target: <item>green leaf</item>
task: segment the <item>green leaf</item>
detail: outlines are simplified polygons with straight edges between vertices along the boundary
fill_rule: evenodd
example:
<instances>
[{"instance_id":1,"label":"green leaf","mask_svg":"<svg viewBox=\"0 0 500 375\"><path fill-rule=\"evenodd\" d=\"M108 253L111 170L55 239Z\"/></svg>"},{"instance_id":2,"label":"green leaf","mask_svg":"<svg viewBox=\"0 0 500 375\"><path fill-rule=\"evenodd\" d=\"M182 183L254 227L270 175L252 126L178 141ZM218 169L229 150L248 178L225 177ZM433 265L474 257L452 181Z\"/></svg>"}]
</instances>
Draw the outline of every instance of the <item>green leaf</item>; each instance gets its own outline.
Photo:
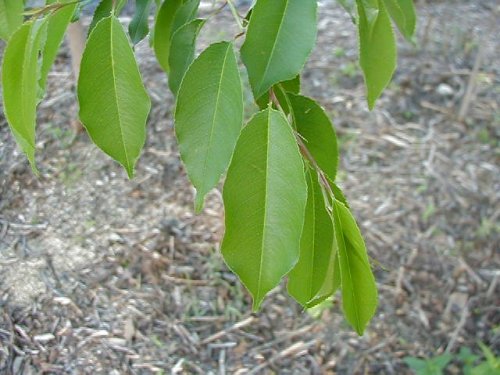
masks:
<instances>
[{"instance_id":1,"label":"green leaf","mask_svg":"<svg viewBox=\"0 0 500 375\"><path fill-rule=\"evenodd\" d=\"M342 190L334 183L330 181L330 186L331 188L335 199L339 201L343 204L348 208L350 208L350 207L344 194Z\"/></svg>"},{"instance_id":2,"label":"green leaf","mask_svg":"<svg viewBox=\"0 0 500 375\"><path fill-rule=\"evenodd\" d=\"M195 19L196 17L200 2L200 0L184 0L183 4L178 10L175 15L173 26L173 33L179 29L179 28Z\"/></svg>"},{"instance_id":3,"label":"green leaf","mask_svg":"<svg viewBox=\"0 0 500 375\"><path fill-rule=\"evenodd\" d=\"M78 85L78 98L80 105L80 118L93 141L106 153L121 164L126 170L130 178L133 178L135 164L145 141L145 125L151 105L149 97L144 87L133 52L123 28L115 16L110 16L100 21L90 35L82 58L80 74Z\"/></svg>"},{"instance_id":4,"label":"green leaf","mask_svg":"<svg viewBox=\"0 0 500 375\"><path fill-rule=\"evenodd\" d=\"M136 7L133 19L132 20L129 25L129 34L134 45L138 43L145 38L149 31L148 18L152 3L152 0L136 0Z\"/></svg>"},{"instance_id":5,"label":"green leaf","mask_svg":"<svg viewBox=\"0 0 500 375\"><path fill-rule=\"evenodd\" d=\"M2 79L4 110L6 118L18 143L28 159L34 172L37 173L34 155L35 149L36 107L38 103L39 83L39 65L38 60L45 33L46 21L42 19L25 23L12 34L5 49L2 67Z\"/></svg>"},{"instance_id":6,"label":"green leaf","mask_svg":"<svg viewBox=\"0 0 500 375\"><path fill-rule=\"evenodd\" d=\"M384 89L389 84L396 67L396 47L394 34L389 17L382 0L370 0L376 4L378 8L369 7L365 5L368 0L358 0L360 57L360 64L364 74L367 90L367 99L369 108L373 109L375 102L379 97Z\"/></svg>"},{"instance_id":7,"label":"green leaf","mask_svg":"<svg viewBox=\"0 0 500 375\"><path fill-rule=\"evenodd\" d=\"M334 232L332 219L325 206L325 202L323 192L316 171L309 169L306 175L308 187L308 195L305 213L305 220L301 238L299 261L289 275L288 288L289 294L303 306L316 299L318 294L324 285L331 263L332 267L331 274L327 276L333 276L333 261L335 257L336 248L334 240Z\"/></svg>"},{"instance_id":8,"label":"green leaf","mask_svg":"<svg viewBox=\"0 0 500 375\"><path fill-rule=\"evenodd\" d=\"M332 257L328 260L328 268L326 276L320 289L314 298L309 301L306 306L309 309L314 307L323 302L334 294L341 286L340 271L338 251L337 246L335 241L334 243L334 251L330 252Z\"/></svg>"},{"instance_id":9,"label":"green leaf","mask_svg":"<svg viewBox=\"0 0 500 375\"><path fill-rule=\"evenodd\" d=\"M99 21L110 16L113 10L113 4L114 0L102 0L97 7L94 12L93 18L89 26L88 32L89 36ZM118 0L114 14L117 15L119 14L126 3L126 0Z\"/></svg>"},{"instance_id":10,"label":"green leaf","mask_svg":"<svg viewBox=\"0 0 500 375\"><path fill-rule=\"evenodd\" d=\"M179 144L181 157L186 166L187 172L191 181L197 190L195 207L197 211L201 211L206 193L217 184L222 174L227 169L243 123L243 90L236 58L232 43L222 42L210 46L192 63L183 80L180 88L176 106L175 119L175 129Z\"/></svg>"},{"instance_id":11,"label":"green leaf","mask_svg":"<svg viewBox=\"0 0 500 375\"><path fill-rule=\"evenodd\" d=\"M305 145L313 157L320 168L331 181L335 181L339 155L337 139L333 126L328 116L318 103L311 99L303 96L293 94L289 94L289 100L293 110L293 114L297 130L302 137Z\"/></svg>"},{"instance_id":12,"label":"green leaf","mask_svg":"<svg viewBox=\"0 0 500 375\"><path fill-rule=\"evenodd\" d=\"M272 1L258 1L253 9L245 41L241 49L242 59L248 71L249 78L255 98L259 98L276 83L292 79L300 73L315 43L317 27L316 22L316 0L274 0Z\"/></svg>"},{"instance_id":13,"label":"green leaf","mask_svg":"<svg viewBox=\"0 0 500 375\"><path fill-rule=\"evenodd\" d=\"M281 82L273 86L273 90L276 97L286 113L289 111L288 106L288 99L286 96L288 92L296 94L299 94L301 85L300 74L293 78L293 79ZM260 109L264 109L268 106L271 101L269 91L266 91L261 97L256 100L256 102Z\"/></svg>"},{"instance_id":14,"label":"green leaf","mask_svg":"<svg viewBox=\"0 0 500 375\"><path fill-rule=\"evenodd\" d=\"M258 309L263 299L268 292L279 284L281 278L289 272L297 262L300 252L300 238L303 226L307 192L303 162L290 125L280 112L270 108L258 113L242 131L239 139L228 171L223 194L225 209L225 234L222 244L221 251L228 266L236 273L252 295L254 300L254 309Z\"/></svg>"},{"instance_id":15,"label":"green leaf","mask_svg":"<svg viewBox=\"0 0 500 375\"><path fill-rule=\"evenodd\" d=\"M355 0L337 0L337 1L347 12L350 16L353 22L356 22L357 18L356 11L355 13L356 5Z\"/></svg>"},{"instance_id":16,"label":"green leaf","mask_svg":"<svg viewBox=\"0 0 500 375\"><path fill-rule=\"evenodd\" d=\"M368 322L373 316L376 310L377 304L377 291L375 282L368 259L365 246L364 241L355 220L347 207L335 199L333 212L334 216L335 231L339 252L339 260L342 290L343 311L347 320L353 327L359 335L362 335Z\"/></svg>"},{"instance_id":17,"label":"green leaf","mask_svg":"<svg viewBox=\"0 0 500 375\"><path fill-rule=\"evenodd\" d=\"M495 355L490 348L488 348L484 343L480 342L478 343L485 357L487 362L482 366L480 365L473 369L473 374L480 374L478 373L484 374L488 373L494 375L500 375L500 357L496 356Z\"/></svg>"},{"instance_id":18,"label":"green leaf","mask_svg":"<svg viewBox=\"0 0 500 375\"><path fill-rule=\"evenodd\" d=\"M57 10L48 17L47 33L42 55L42 63L40 79L40 86L43 92L45 90L46 82L48 74L57 56L57 54L65 34L67 28L72 19L78 4L76 2L65 6ZM56 0L53 0L47 3L52 3ZM67 0L64 2L68 2L71 0Z\"/></svg>"},{"instance_id":19,"label":"green leaf","mask_svg":"<svg viewBox=\"0 0 500 375\"><path fill-rule=\"evenodd\" d=\"M154 50L158 61L163 70L168 73L169 71L169 59L171 40L173 33L177 30L173 30L173 26L175 15L179 8L182 4L182 0L165 0L159 9L157 14L154 28L153 41Z\"/></svg>"},{"instance_id":20,"label":"green leaf","mask_svg":"<svg viewBox=\"0 0 500 375\"><path fill-rule=\"evenodd\" d=\"M18 0L0 0L0 39L8 40L11 35L15 31L20 27L23 22L23 16L24 6L22 1Z\"/></svg>"},{"instance_id":21,"label":"green leaf","mask_svg":"<svg viewBox=\"0 0 500 375\"><path fill-rule=\"evenodd\" d=\"M172 37L179 28L195 18L197 9L199 4L199 0L165 0L161 6L157 14L154 28L153 41L154 50L158 61L160 65L165 72L169 73L170 69L169 63L170 57Z\"/></svg>"},{"instance_id":22,"label":"green leaf","mask_svg":"<svg viewBox=\"0 0 500 375\"><path fill-rule=\"evenodd\" d=\"M171 46L171 52L169 58L170 73L168 79L169 87L173 94L177 95L182 79L190 64L193 62L197 35L206 21L197 19L184 25L178 29L172 37Z\"/></svg>"},{"instance_id":23,"label":"green leaf","mask_svg":"<svg viewBox=\"0 0 500 375\"><path fill-rule=\"evenodd\" d=\"M400 31L406 39L411 40L412 37L415 31L416 23L416 15L413 0L384 0L384 3L391 17L394 21Z\"/></svg>"}]
</instances>

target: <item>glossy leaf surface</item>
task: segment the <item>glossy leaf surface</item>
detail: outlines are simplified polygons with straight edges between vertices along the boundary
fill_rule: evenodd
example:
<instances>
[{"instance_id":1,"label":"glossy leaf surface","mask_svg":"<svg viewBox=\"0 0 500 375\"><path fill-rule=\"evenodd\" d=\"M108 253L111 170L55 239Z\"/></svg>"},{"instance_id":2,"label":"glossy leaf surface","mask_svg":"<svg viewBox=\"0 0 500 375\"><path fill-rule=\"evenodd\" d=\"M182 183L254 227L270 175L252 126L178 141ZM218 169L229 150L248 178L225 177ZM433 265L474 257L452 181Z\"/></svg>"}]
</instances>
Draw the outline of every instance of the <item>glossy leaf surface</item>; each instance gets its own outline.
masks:
<instances>
[{"instance_id":1,"label":"glossy leaf surface","mask_svg":"<svg viewBox=\"0 0 500 375\"><path fill-rule=\"evenodd\" d=\"M135 0L136 7L134 15L132 20L129 25L129 34L132 41L134 45L138 43L145 38L149 31L149 27L148 20L149 14L153 0Z\"/></svg>"},{"instance_id":2,"label":"glossy leaf surface","mask_svg":"<svg viewBox=\"0 0 500 375\"><path fill-rule=\"evenodd\" d=\"M413 0L384 0L384 3L392 19L393 19L401 33L405 36L406 39L410 40L415 32L416 22L416 15Z\"/></svg>"},{"instance_id":3,"label":"glossy leaf surface","mask_svg":"<svg viewBox=\"0 0 500 375\"><path fill-rule=\"evenodd\" d=\"M48 17L47 30L43 51L43 55L40 78L40 85L42 90L45 90L46 82L48 74L56 58L67 28L72 19L77 7L77 3L71 3L57 10ZM52 3L56 0L53 0L48 3ZM66 0L68 3L70 0Z\"/></svg>"},{"instance_id":4,"label":"glossy leaf surface","mask_svg":"<svg viewBox=\"0 0 500 375\"><path fill-rule=\"evenodd\" d=\"M375 282L368 259L365 244L356 222L348 208L335 199L334 204L334 212L335 234L338 246L340 271L342 292L342 302L344 314L347 320L360 336L362 335L366 326L375 313L377 305L377 291Z\"/></svg>"},{"instance_id":5,"label":"glossy leaf surface","mask_svg":"<svg viewBox=\"0 0 500 375\"><path fill-rule=\"evenodd\" d=\"M103 20L102 19L110 16L113 10L113 0L101 0L94 12L93 17L88 29L88 34L90 34L99 21ZM115 15L119 14L124 6L128 0L116 0L116 6Z\"/></svg>"},{"instance_id":6,"label":"glossy leaf surface","mask_svg":"<svg viewBox=\"0 0 500 375\"><path fill-rule=\"evenodd\" d=\"M178 29L172 37L171 52L169 58L169 62L170 72L168 80L169 87L173 94L177 95L178 90L185 73L194 59L194 55L197 36L205 21L200 19L196 19L184 25Z\"/></svg>"},{"instance_id":7,"label":"glossy leaf surface","mask_svg":"<svg viewBox=\"0 0 500 375\"><path fill-rule=\"evenodd\" d=\"M302 69L308 57L314 46L316 37L316 0L261 0L256 3L253 9L245 41L241 50L242 59L247 69L252 90L255 98L259 98L276 83L292 79L297 76Z\"/></svg>"},{"instance_id":8,"label":"glossy leaf surface","mask_svg":"<svg viewBox=\"0 0 500 375\"><path fill-rule=\"evenodd\" d=\"M334 235L332 218L325 206L324 196L319 182L317 173L313 170L309 169L306 175L308 187L308 195L305 213L305 220L301 238L300 253L300 257L298 263L290 273L288 281L288 291L290 295L302 305L305 306L317 297L324 284L331 263L332 267L336 248L334 240ZM333 274L333 268L331 272L330 278Z\"/></svg>"},{"instance_id":9,"label":"glossy leaf surface","mask_svg":"<svg viewBox=\"0 0 500 375\"><path fill-rule=\"evenodd\" d=\"M270 108L257 114L242 131L228 171L223 194L225 209L225 218L226 230L221 250L227 265L238 275L253 297L255 310L259 307L265 295L272 289L278 285L282 277L292 269L298 260L300 251L300 238L303 226L307 192L303 163L291 127L281 113Z\"/></svg>"},{"instance_id":10,"label":"glossy leaf surface","mask_svg":"<svg viewBox=\"0 0 500 375\"><path fill-rule=\"evenodd\" d=\"M22 0L0 0L0 39L8 40L12 33L16 31L18 27L20 27L23 21L23 16L24 6Z\"/></svg>"},{"instance_id":11,"label":"glossy leaf surface","mask_svg":"<svg viewBox=\"0 0 500 375\"><path fill-rule=\"evenodd\" d=\"M143 85L134 55L124 30L117 18L112 16L100 21L90 35L83 55L78 86L78 98L80 105L80 118L92 139L104 152L124 166L130 178L133 177L135 164L145 141L145 125L150 109L150 99Z\"/></svg>"},{"instance_id":12,"label":"glossy leaf surface","mask_svg":"<svg viewBox=\"0 0 500 375\"><path fill-rule=\"evenodd\" d=\"M170 72L170 65L169 65L171 49L171 45L173 36L178 29L184 25L192 21L196 16L197 8L199 4L199 0L165 0L162 4L157 14L154 28L153 43L155 53L158 61L163 70L168 73Z\"/></svg>"},{"instance_id":13,"label":"glossy leaf surface","mask_svg":"<svg viewBox=\"0 0 500 375\"><path fill-rule=\"evenodd\" d=\"M302 136L305 145L321 169L331 181L335 181L338 163L338 149L337 138L332 124L328 116L317 102L309 98L299 95L289 94L289 100L293 109L293 115L298 133Z\"/></svg>"},{"instance_id":14,"label":"glossy leaf surface","mask_svg":"<svg viewBox=\"0 0 500 375\"><path fill-rule=\"evenodd\" d=\"M289 110L288 105L288 98L286 97L287 93L300 94L301 82L300 75L298 75L292 79L275 84L272 89L276 98L285 112L287 114ZM268 91L255 101L260 109L264 109L268 106L271 101L269 91Z\"/></svg>"},{"instance_id":15,"label":"glossy leaf surface","mask_svg":"<svg viewBox=\"0 0 500 375\"><path fill-rule=\"evenodd\" d=\"M175 129L179 144L181 157L186 166L189 177L197 191L195 208L198 212L202 209L205 194L215 186L228 166L243 123L243 101L242 86L237 63L232 44L227 42L221 42L210 46L194 61L187 72L180 88L176 106L175 119Z\"/></svg>"},{"instance_id":16,"label":"glossy leaf surface","mask_svg":"<svg viewBox=\"0 0 500 375\"><path fill-rule=\"evenodd\" d=\"M382 0L358 0L359 26L360 60L360 64L364 74L367 91L367 99L369 108L373 109L375 102L379 97L384 89L389 84L396 67L396 47L394 34L389 16Z\"/></svg>"},{"instance_id":17,"label":"glossy leaf surface","mask_svg":"<svg viewBox=\"0 0 500 375\"><path fill-rule=\"evenodd\" d=\"M39 73L39 65L38 60L46 25L45 20L37 20L23 24L10 38L4 53L2 68L2 82L4 109L7 120L18 143L27 157L34 171L36 172L35 157L35 142L36 110L40 90L38 85Z\"/></svg>"}]
</instances>

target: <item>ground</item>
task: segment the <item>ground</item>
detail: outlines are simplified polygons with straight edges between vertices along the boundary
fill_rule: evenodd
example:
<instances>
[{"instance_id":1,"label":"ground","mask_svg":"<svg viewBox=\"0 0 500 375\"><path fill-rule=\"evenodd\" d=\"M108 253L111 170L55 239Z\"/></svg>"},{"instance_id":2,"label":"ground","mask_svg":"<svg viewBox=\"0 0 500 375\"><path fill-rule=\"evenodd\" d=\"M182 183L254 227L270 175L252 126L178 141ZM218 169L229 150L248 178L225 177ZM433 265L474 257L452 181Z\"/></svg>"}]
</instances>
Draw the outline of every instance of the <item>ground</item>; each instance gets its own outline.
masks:
<instances>
[{"instance_id":1,"label":"ground","mask_svg":"<svg viewBox=\"0 0 500 375\"><path fill-rule=\"evenodd\" d=\"M38 110L37 159L41 174L36 178L14 142L2 113L0 118L0 373L27 374L162 374L405 374L410 372L403 359L408 356L426 358L467 347L479 354L478 341L485 343L495 354L500 354L500 257L499 253L500 179L500 62L498 6L495 1L448 1L419 2L419 26L415 46L400 39L399 67L394 80L372 113L367 111L362 77L358 68L355 28L347 14L333 2L321 2L318 45L302 77L304 93L318 99L334 120L341 147L341 170L339 178L365 236L380 293L379 310L363 337L358 337L343 319L337 297L328 309L306 313L279 286L266 300L261 311L252 315L250 296L225 266L218 251L224 227L220 189L210 193L205 210L199 215L193 214L193 190L180 163L172 128L172 97L167 91L166 78L157 65L146 40L136 47L140 65L153 105L148 124L148 139L134 180L129 181L121 168L92 146L86 134L73 135L72 126L78 112L67 50L63 49L50 76L47 95ZM208 43L232 35L230 12L223 12L209 21L209 32L200 43L200 49ZM460 375L462 365L456 361L446 371ZM459 114L465 103L469 105L462 120Z\"/></svg>"}]
</instances>

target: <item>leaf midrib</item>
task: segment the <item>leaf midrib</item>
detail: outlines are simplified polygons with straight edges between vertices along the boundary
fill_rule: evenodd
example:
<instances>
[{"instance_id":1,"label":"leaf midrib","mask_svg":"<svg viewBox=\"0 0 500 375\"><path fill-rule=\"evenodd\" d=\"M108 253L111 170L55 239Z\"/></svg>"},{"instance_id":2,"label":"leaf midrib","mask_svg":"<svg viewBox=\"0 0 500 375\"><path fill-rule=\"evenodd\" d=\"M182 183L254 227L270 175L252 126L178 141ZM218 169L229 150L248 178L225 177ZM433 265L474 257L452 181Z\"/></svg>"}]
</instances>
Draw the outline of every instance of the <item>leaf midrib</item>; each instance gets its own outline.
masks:
<instances>
[{"instance_id":1,"label":"leaf midrib","mask_svg":"<svg viewBox=\"0 0 500 375\"><path fill-rule=\"evenodd\" d=\"M113 85L113 97L116 105L116 109L117 109L116 113L118 120L118 124L119 132L125 156L127 167L127 171L129 174L131 173L130 168L130 162L127 150L125 139L123 132L122 125L122 121L120 113L120 105L118 100L116 80L115 72L114 49L113 36L114 16L110 16L110 52L111 68L112 74L111 74Z\"/></svg>"},{"instance_id":2,"label":"leaf midrib","mask_svg":"<svg viewBox=\"0 0 500 375\"><path fill-rule=\"evenodd\" d=\"M36 34L34 39L32 34L36 21L33 21L29 28L27 35L27 40L24 51L25 56L23 65L22 80L22 93L21 97L22 105L22 112L23 126L26 133L25 135L29 136L30 130L27 126L28 124L33 119L27 118L26 110L26 106L31 107L30 103L26 103L25 98L27 97L26 92L28 91L29 83L31 82L26 83L26 75L29 75L30 71L30 66L32 62L32 56L31 52L37 35ZM35 146L30 136L26 140L29 145L30 145L34 150ZM34 88L36 91L36 86Z\"/></svg>"},{"instance_id":3,"label":"leaf midrib","mask_svg":"<svg viewBox=\"0 0 500 375\"><path fill-rule=\"evenodd\" d=\"M264 170L265 175L264 178L265 183L264 194L264 201L263 224L261 246L261 253L260 260L259 273L257 287L257 294L255 300L260 304L261 297L262 277L263 268L264 264L264 260L265 252L264 252L266 236L267 218L268 194L268 187L269 179L267 178L269 166L269 161L270 141L269 143L271 124L271 109L269 108L266 110L268 111L266 135L266 167Z\"/></svg>"}]
</instances>

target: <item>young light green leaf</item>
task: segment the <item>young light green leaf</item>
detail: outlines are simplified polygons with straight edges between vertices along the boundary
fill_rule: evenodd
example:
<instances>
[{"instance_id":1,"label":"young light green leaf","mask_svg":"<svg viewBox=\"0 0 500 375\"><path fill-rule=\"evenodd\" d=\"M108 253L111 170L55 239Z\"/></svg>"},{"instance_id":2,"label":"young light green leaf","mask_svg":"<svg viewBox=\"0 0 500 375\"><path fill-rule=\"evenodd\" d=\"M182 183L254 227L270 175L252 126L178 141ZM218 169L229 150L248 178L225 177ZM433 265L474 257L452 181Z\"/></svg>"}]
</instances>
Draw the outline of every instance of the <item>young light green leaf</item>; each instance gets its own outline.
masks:
<instances>
[{"instance_id":1,"label":"young light green leaf","mask_svg":"<svg viewBox=\"0 0 500 375\"><path fill-rule=\"evenodd\" d=\"M226 230L221 250L227 265L236 273L252 295L254 300L254 309L258 309L263 299L268 292L279 284L281 278L289 272L297 262L300 252L300 238L303 226L307 192L303 162L291 128L282 113L270 108L258 113L242 131L239 139L228 171L223 194L225 209L225 224Z\"/></svg>"},{"instance_id":2,"label":"young light green leaf","mask_svg":"<svg viewBox=\"0 0 500 375\"><path fill-rule=\"evenodd\" d=\"M333 126L328 116L318 103L311 99L303 96L292 94L288 95L293 110L293 114L297 130L304 140L305 145L321 169L331 181L335 181L339 155L337 139Z\"/></svg>"},{"instance_id":3,"label":"young light green leaf","mask_svg":"<svg viewBox=\"0 0 500 375\"><path fill-rule=\"evenodd\" d=\"M17 28L21 26L23 19L24 3L20 0L0 0L0 39L7 41L12 34Z\"/></svg>"},{"instance_id":4,"label":"young light green leaf","mask_svg":"<svg viewBox=\"0 0 500 375\"><path fill-rule=\"evenodd\" d=\"M58 51L64 37L67 28L72 19L78 4L76 3L70 3L52 13L48 18L47 31L45 43L43 48L42 59L42 63L40 77L40 86L43 92L45 90L46 82L48 74L57 56ZM49 4L54 2L56 0L51 0ZM65 0L65 2L69 2L71 0Z\"/></svg>"},{"instance_id":5,"label":"young light green leaf","mask_svg":"<svg viewBox=\"0 0 500 375\"><path fill-rule=\"evenodd\" d=\"M196 40L198 34L205 22L204 20L196 19L184 25L178 29L172 37L171 46L171 52L169 58L170 73L168 79L169 88L175 96L176 96L182 80L187 69L194 59Z\"/></svg>"},{"instance_id":6,"label":"young light green leaf","mask_svg":"<svg viewBox=\"0 0 500 375\"><path fill-rule=\"evenodd\" d=\"M317 28L316 21L316 0L274 0L272 1L258 1L253 9L245 41L241 50L242 59L247 69L252 90L255 98L259 98L276 83L292 79L299 74L314 46Z\"/></svg>"},{"instance_id":7,"label":"young light green leaf","mask_svg":"<svg viewBox=\"0 0 500 375\"><path fill-rule=\"evenodd\" d=\"M37 173L34 155L35 149L36 107L38 103L39 84L39 68L38 59L45 33L46 21L42 19L25 23L11 35L4 53L2 68L2 81L4 110L6 118L18 143L28 159L34 172Z\"/></svg>"},{"instance_id":8,"label":"young light green leaf","mask_svg":"<svg viewBox=\"0 0 500 375\"><path fill-rule=\"evenodd\" d=\"M134 15L132 20L129 25L129 34L134 45L138 43L145 38L149 31L148 18L152 3L153 0L135 0L136 7Z\"/></svg>"},{"instance_id":9,"label":"young light green leaf","mask_svg":"<svg viewBox=\"0 0 500 375\"><path fill-rule=\"evenodd\" d=\"M334 243L334 251L331 252L331 257L328 261L328 269L326 273L326 276L320 289L314 298L306 304L306 308L310 308L314 307L323 302L327 299L334 295L341 285L340 272L338 250L335 240Z\"/></svg>"},{"instance_id":10,"label":"young light green leaf","mask_svg":"<svg viewBox=\"0 0 500 375\"><path fill-rule=\"evenodd\" d=\"M288 282L288 291L291 296L304 307L313 300L317 299L318 294L324 285L326 278L333 276L333 262L336 250L332 218L325 206L325 201L321 186L316 171L309 169L306 174L306 178L308 186L308 195L305 213L305 220L301 238L300 249L300 257L298 262L289 275ZM332 266L331 275L326 275L329 270L330 262Z\"/></svg>"},{"instance_id":11,"label":"young light green leaf","mask_svg":"<svg viewBox=\"0 0 500 375\"><path fill-rule=\"evenodd\" d=\"M411 40L415 30L416 24L416 14L414 5L413 0L384 0L384 3L391 17L396 24L398 28L403 35L406 39Z\"/></svg>"},{"instance_id":12,"label":"young light green leaf","mask_svg":"<svg viewBox=\"0 0 500 375\"><path fill-rule=\"evenodd\" d=\"M115 16L110 16L100 21L90 35L83 55L78 86L78 98L80 106L80 118L93 141L106 153L121 164L126 170L130 178L133 178L135 164L145 141L145 125L150 109L150 99L144 87L133 52L123 28Z\"/></svg>"},{"instance_id":13,"label":"young light green leaf","mask_svg":"<svg viewBox=\"0 0 500 375\"><path fill-rule=\"evenodd\" d=\"M372 273L365 247L364 241L355 220L347 207L335 199L333 207L335 234L338 246L340 272L342 291L342 302L344 314L347 320L353 327L359 335L362 335L366 326L375 313L377 305L377 291L374 277Z\"/></svg>"},{"instance_id":14,"label":"young light green leaf","mask_svg":"<svg viewBox=\"0 0 500 375\"><path fill-rule=\"evenodd\" d=\"M158 61L163 70L168 73L170 72L170 68L169 64L171 48L172 38L176 31L182 26L190 22L195 18L197 9L199 4L199 0L165 0L159 9L156 18L153 36L153 44L155 53Z\"/></svg>"},{"instance_id":15,"label":"young light green leaf","mask_svg":"<svg viewBox=\"0 0 500 375\"><path fill-rule=\"evenodd\" d=\"M195 207L197 211L201 211L206 193L215 186L228 166L243 123L243 91L236 58L232 43L222 42L210 46L192 63L185 75L180 88L175 111L175 129L178 140L181 157L186 166L187 172L191 181L197 190Z\"/></svg>"},{"instance_id":16,"label":"young light green leaf","mask_svg":"<svg viewBox=\"0 0 500 375\"><path fill-rule=\"evenodd\" d=\"M359 31L360 55L360 64L364 74L367 91L367 99L369 108L373 109L375 102L378 98L391 79L396 67L396 48L395 39L391 23L389 17L382 0L370 0L370 4L374 2L378 5L377 9L365 5L369 0L358 0L358 7L359 19L358 23Z\"/></svg>"}]
</instances>

